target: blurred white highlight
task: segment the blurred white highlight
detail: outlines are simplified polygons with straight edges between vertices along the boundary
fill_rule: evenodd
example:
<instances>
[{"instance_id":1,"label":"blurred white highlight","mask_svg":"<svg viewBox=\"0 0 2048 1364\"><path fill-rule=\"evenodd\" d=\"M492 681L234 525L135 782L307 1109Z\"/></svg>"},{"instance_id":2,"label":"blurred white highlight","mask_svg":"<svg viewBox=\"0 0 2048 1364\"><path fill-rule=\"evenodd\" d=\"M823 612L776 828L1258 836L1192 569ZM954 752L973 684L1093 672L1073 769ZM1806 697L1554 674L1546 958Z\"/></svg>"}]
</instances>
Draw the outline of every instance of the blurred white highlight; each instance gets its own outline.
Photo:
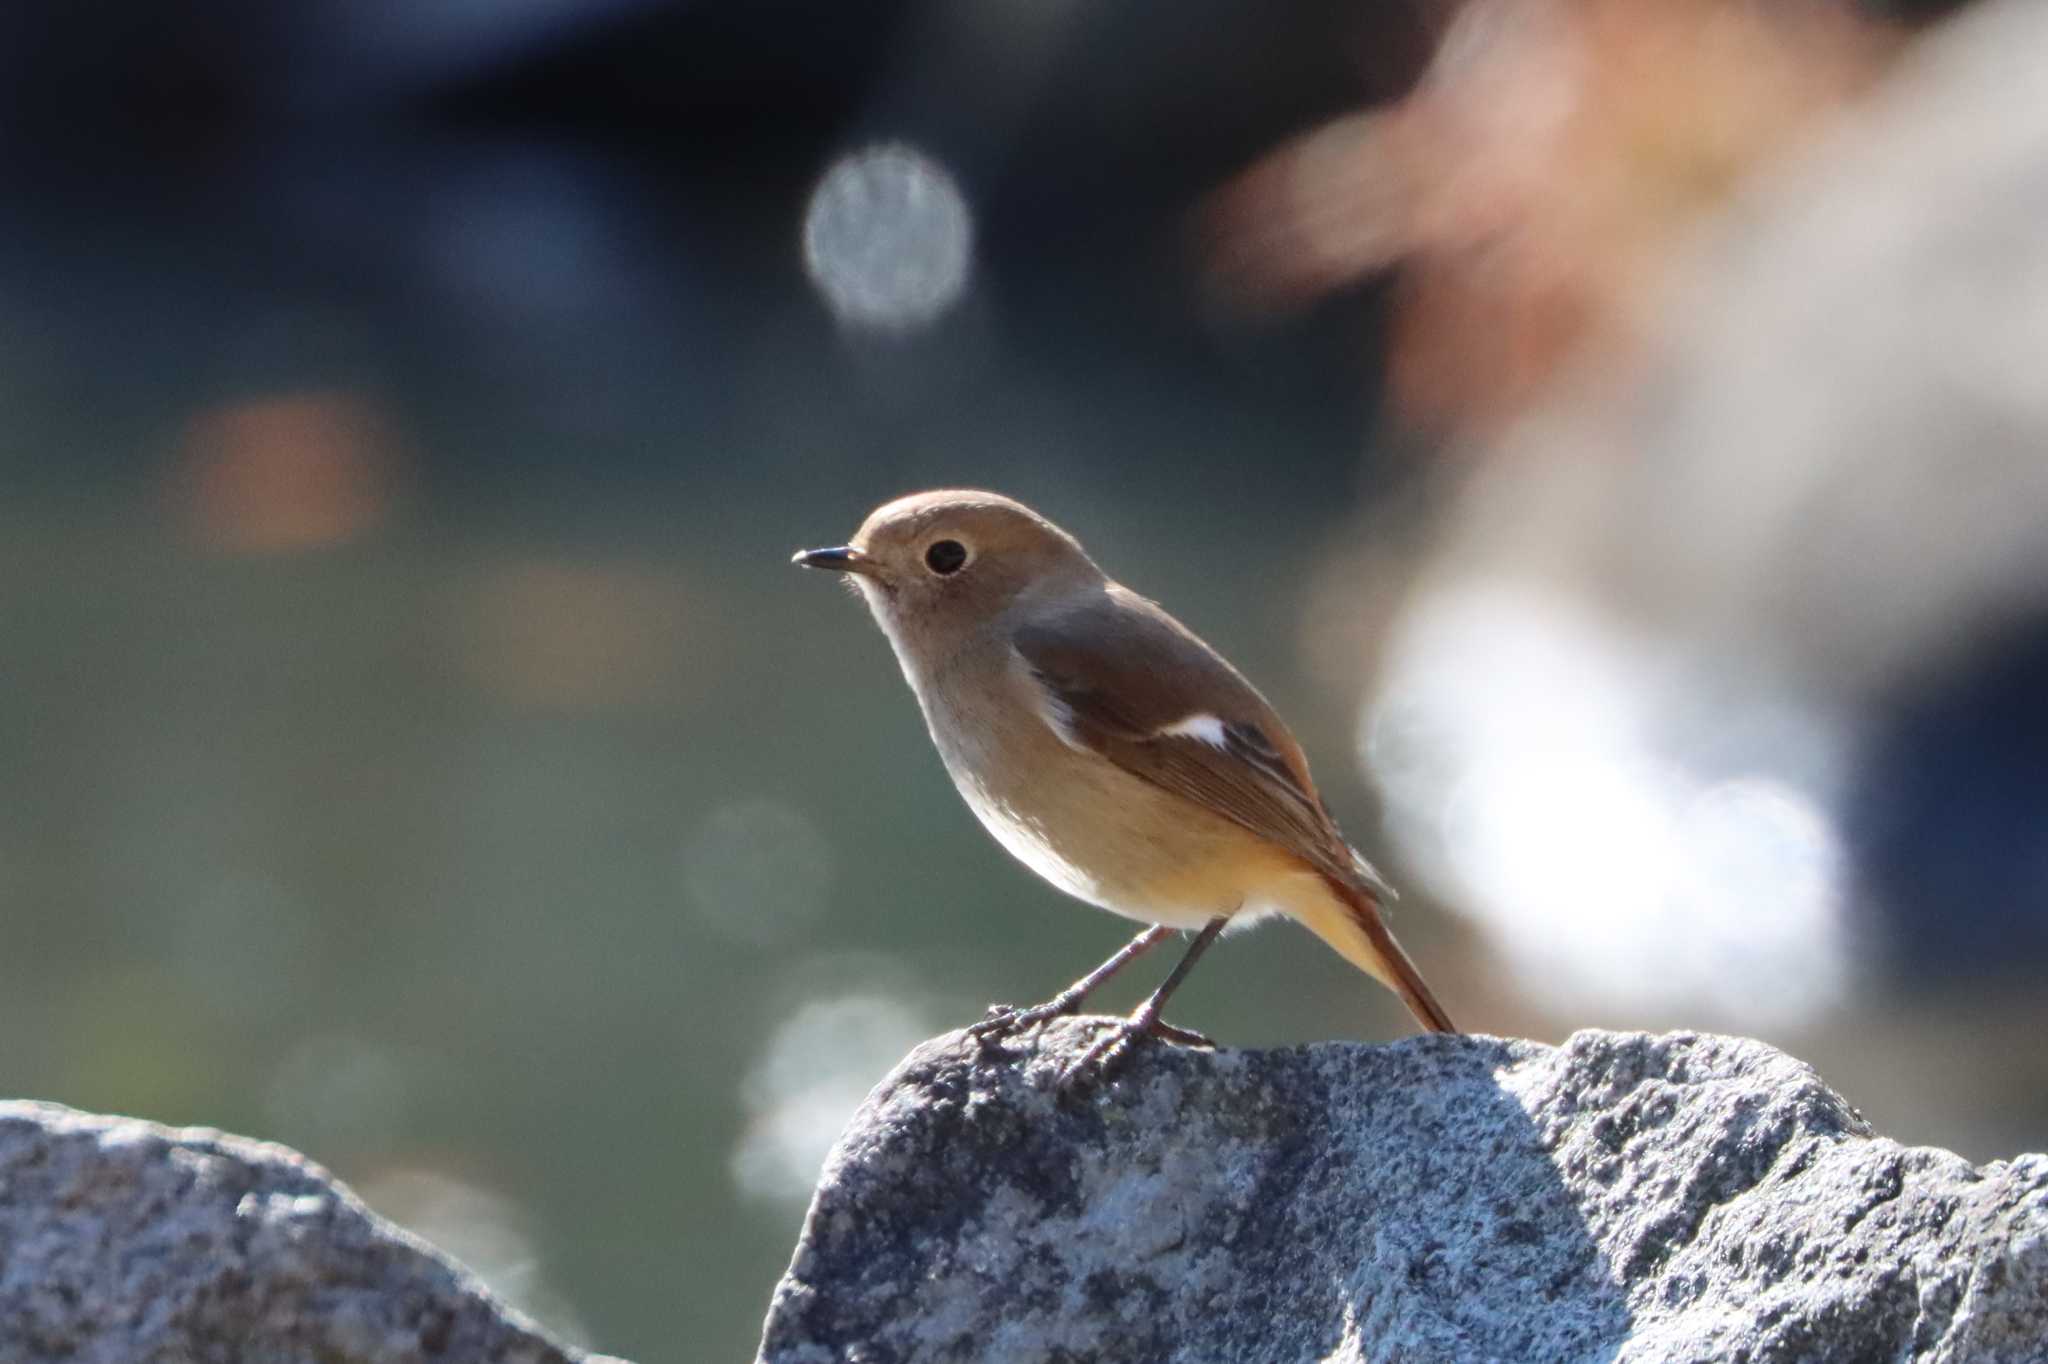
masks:
<instances>
[{"instance_id":1,"label":"blurred white highlight","mask_svg":"<svg viewBox=\"0 0 2048 1364\"><path fill-rule=\"evenodd\" d=\"M537 1229L525 1208L503 1193L434 1169L398 1168L376 1175L359 1188L365 1203L454 1257L495 1293L559 1333L587 1339L590 1333L566 1298L544 1276Z\"/></svg>"},{"instance_id":2,"label":"blurred white highlight","mask_svg":"<svg viewBox=\"0 0 2048 1364\"><path fill-rule=\"evenodd\" d=\"M682 852L682 868L686 890L701 923L727 940L751 945L770 946L786 941L823 911L833 878L835 860L830 842L809 817L793 807L768 799L752 799L719 806L693 831Z\"/></svg>"},{"instance_id":3,"label":"blurred white highlight","mask_svg":"<svg viewBox=\"0 0 2048 1364\"><path fill-rule=\"evenodd\" d=\"M918 1010L877 993L852 993L803 1005L777 1028L742 1085L742 1099L751 1121L731 1157L732 1176L742 1192L760 1198L801 1202L808 1199L830 1147L869 1090L909 1050L932 1031Z\"/></svg>"},{"instance_id":4,"label":"blurred white highlight","mask_svg":"<svg viewBox=\"0 0 2048 1364\"><path fill-rule=\"evenodd\" d=\"M1761 1027L1799 1022L1836 1004L1848 985L1850 963L1841 905L1845 860L1838 833L1818 801L1779 770L1708 772L1692 755L1741 742L1696 705L1700 680L1563 601L1527 588L1469 588L1425 599L1396 641L1388 681L1366 718L1367 765L1386 793L1391 832L1436 894L1474 919L1539 1003L1581 1019L1592 1009L1617 1021L1726 1021Z\"/></svg>"},{"instance_id":5,"label":"blurred white highlight","mask_svg":"<svg viewBox=\"0 0 2048 1364\"><path fill-rule=\"evenodd\" d=\"M911 330L933 322L957 301L967 285L972 265L972 214L961 191L943 168L919 152L901 145L880 145L845 156L832 165L813 192L807 208L803 232L804 259L809 274L834 313L848 324L884 330Z\"/></svg>"}]
</instances>

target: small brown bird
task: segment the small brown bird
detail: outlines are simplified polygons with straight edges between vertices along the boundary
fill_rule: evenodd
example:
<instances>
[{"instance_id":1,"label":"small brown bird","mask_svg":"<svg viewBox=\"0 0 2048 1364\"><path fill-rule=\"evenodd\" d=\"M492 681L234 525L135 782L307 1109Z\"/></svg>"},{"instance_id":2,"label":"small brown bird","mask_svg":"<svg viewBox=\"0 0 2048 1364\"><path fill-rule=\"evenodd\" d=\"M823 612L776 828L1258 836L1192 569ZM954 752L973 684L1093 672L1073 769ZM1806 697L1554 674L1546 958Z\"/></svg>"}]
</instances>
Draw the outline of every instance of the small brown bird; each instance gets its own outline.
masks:
<instances>
[{"instance_id":1,"label":"small brown bird","mask_svg":"<svg viewBox=\"0 0 2048 1364\"><path fill-rule=\"evenodd\" d=\"M1052 884L1088 903L1152 925L1098 968L1039 1007L994 1009L973 1031L987 1039L1075 1011L1091 991L1175 930L1198 930L1189 950L1160 987L1116 1031L1097 1040L1075 1069L1106 1072L1144 1035L1206 1045L1206 1039L1161 1021L1165 1001L1222 929L1277 913L1297 919L1353 964L1391 988L1429 1031L1456 1029L1378 913L1387 886L1343 837L1317 793L1302 751L1271 706L1226 660L1157 605L1108 578L1072 537L1017 501L985 491L941 490L906 496L874 510L847 546L798 552L795 564L849 574L892 644L953 783L980 821L1007 850Z\"/></svg>"}]
</instances>

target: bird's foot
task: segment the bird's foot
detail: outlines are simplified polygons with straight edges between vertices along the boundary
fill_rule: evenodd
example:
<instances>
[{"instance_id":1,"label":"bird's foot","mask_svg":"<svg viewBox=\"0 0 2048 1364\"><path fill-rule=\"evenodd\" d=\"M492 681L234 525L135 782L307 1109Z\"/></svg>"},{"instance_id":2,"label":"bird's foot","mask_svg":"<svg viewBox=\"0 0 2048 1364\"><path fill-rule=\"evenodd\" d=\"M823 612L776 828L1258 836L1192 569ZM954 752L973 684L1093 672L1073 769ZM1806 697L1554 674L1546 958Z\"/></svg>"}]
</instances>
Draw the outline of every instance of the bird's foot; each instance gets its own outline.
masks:
<instances>
[{"instance_id":1,"label":"bird's foot","mask_svg":"<svg viewBox=\"0 0 2048 1364\"><path fill-rule=\"evenodd\" d=\"M1117 1023L1094 1040L1082 1054L1061 1073L1060 1087L1071 1092L1092 1083L1107 1083L1127 1061L1138 1043L1149 1036L1183 1046L1214 1050L1216 1044L1204 1034L1167 1023L1142 1007L1137 1013Z\"/></svg>"},{"instance_id":2,"label":"bird's foot","mask_svg":"<svg viewBox=\"0 0 2048 1364\"><path fill-rule=\"evenodd\" d=\"M968 1027L967 1031L983 1048L1053 1019L1076 1013L1084 997L1072 991L1064 991L1050 1000L1035 1006L991 1005L983 1019Z\"/></svg>"},{"instance_id":3,"label":"bird's foot","mask_svg":"<svg viewBox=\"0 0 2048 1364\"><path fill-rule=\"evenodd\" d=\"M1212 1050L1217 1049L1217 1044L1206 1035L1194 1030L1182 1028L1156 1019L1149 1030L1152 1035L1185 1047Z\"/></svg>"}]
</instances>

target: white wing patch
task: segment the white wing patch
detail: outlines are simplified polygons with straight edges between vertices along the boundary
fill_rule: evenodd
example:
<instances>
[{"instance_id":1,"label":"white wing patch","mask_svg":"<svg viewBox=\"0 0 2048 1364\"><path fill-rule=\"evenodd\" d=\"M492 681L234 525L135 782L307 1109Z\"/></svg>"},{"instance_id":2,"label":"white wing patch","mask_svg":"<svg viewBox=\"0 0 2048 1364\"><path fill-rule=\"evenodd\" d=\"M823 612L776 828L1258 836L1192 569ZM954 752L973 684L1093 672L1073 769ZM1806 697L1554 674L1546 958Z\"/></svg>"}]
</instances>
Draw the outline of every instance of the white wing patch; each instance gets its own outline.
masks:
<instances>
[{"instance_id":1,"label":"white wing patch","mask_svg":"<svg viewBox=\"0 0 2048 1364\"><path fill-rule=\"evenodd\" d=\"M1197 712L1157 731L1159 737L1185 737L1195 739L1221 751L1228 747L1224 722L1213 714Z\"/></svg>"}]
</instances>

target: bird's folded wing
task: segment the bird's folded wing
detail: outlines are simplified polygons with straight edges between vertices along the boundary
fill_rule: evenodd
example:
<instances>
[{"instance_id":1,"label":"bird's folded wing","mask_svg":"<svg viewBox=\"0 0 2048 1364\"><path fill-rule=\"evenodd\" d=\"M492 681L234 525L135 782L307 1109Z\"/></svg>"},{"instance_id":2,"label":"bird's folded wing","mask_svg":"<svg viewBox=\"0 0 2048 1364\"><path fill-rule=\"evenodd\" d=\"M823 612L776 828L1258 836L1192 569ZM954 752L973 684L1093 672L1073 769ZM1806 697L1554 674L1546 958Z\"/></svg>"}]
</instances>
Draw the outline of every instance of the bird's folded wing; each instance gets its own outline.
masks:
<instances>
[{"instance_id":1,"label":"bird's folded wing","mask_svg":"<svg viewBox=\"0 0 2048 1364\"><path fill-rule=\"evenodd\" d=\"M1348 881L1360 876L1356 856L1335 827L1315 790L1301 750L1266 701L1231 666L1157 606L1119 588L1080 607L1023 623L1012 634L1018 657L1045 695L1047 720L1068 744L1097 753L1141 778L1233 821L1302 858L1316 869Z\"/></svg>"}]
</instances>

